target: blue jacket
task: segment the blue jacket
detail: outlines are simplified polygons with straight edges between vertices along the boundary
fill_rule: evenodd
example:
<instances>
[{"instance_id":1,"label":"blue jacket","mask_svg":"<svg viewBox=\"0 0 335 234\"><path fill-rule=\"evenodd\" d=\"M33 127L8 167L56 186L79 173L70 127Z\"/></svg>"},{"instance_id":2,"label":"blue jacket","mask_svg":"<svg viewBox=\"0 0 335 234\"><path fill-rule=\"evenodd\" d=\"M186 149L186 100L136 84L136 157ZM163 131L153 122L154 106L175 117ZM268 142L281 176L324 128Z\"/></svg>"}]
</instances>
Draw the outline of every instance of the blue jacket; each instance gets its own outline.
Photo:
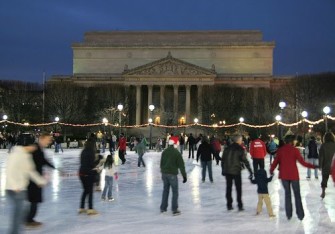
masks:
<instances>
[{"instance_id":1,"label":"blue jacket","mask_svg":"<svg viewBox=\"0 0 335 234\"><path fill-rule=\"evenodd\" d=\"M263 169L259 169L255 174L255 179L251 179L251 181L253 184L257 184L258 187L257 192L260 194L268 194L268 188L267 184L272 181L273 176L270 176L268 179L266 171Z\"/></svg>"}]
</instances>

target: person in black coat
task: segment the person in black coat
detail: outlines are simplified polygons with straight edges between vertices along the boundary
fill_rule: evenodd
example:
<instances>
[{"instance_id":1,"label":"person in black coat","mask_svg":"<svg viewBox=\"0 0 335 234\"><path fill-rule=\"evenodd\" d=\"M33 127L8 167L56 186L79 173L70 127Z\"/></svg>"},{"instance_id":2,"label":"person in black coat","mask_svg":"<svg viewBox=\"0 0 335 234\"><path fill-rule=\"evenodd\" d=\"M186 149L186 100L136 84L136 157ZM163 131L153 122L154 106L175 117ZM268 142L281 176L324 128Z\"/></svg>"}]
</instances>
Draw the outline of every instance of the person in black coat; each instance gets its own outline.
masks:
<instances>
[{"instance_id":1,"label":"person in black coat","mask_svg":"<svg viewBox=\"0 0 335 234\"><path fill-rule=\"evenodd\" d=\"M271 175L268 179L266 171L263 169L259 169L255 174L255 179L250 178L252 184L257 184L258 188L257 190L258 196L258 200L257 211L256 215L258 215L261 213L263 204L263 200L264 200L270 218L271 217L275 217L275 215L273 213L271 202L268 190L268 183L272 181L273 175Z\"/></svg>"},{"instance_id":2,"label":"person in black coat","mask_svg":"<svg viewBox=\"0 0 335 234\"><path fill-rule=\"evenodd\" d=\"M192 159L194 159L194 148L196 143L196 139L193 137L192 133L190 133L188 139L186 143L186 146L188 143L189 149L189 155L188 159L189 158L191 157L191 153L192 153Z\"/></svg>"},{"instance_id":3,"label":"person in black coat","mask_svg":"<svg viewBox=\"0 0 335 234\"><path fill-rule=\"evenodd\" d=\"M307 154L307 161L312 164L315 165L319 165L319 148L317 144L316 139L314 136L312 136L310 141L309 141L308 145L305 150L306 156ZM311 170L309 167L307 170L307 179L310 179L311 177ZM317 180L318 178L318 168L314 169L314 175Z\"/></svg>"},{"instance_id":4,"label":"person in black coat","mask_svg":"<svg viewBox=\"0 0 335 234\"><path fill-rule=\"evenodd\" d=\"M39 226L43 223L35 221L34 219L37 213L38 203L40 203L43 201L42 194L42 188L35 183L31 181L30 182L28 186L28 200L30 203L30 208L28 214L26 218L26 225L29 226ZM52 137L47 133L43 133L39 136L38 143L35 143L37 148L33 153L32 151L32 156L36 169L37 172L41 175L43 175L43 166L47 166L51 168L55 169L54 165L51 164L45 157L44 153L42 149L46 147L51 144L52 140Z\"/></svg>"},{"instance_id":5,"label":"person in black coat","mask_svg":"<svg viewBox=\"0 0 335 234\"><path fill-rule=\"evenodd\" d=\"M233 143L226 148L223 153L222 158L222 175L226 177L226 188L227 210L232 210L233 209L232 205L233 201L232 196L232 186L234 181L236 189L238 206L240 212L244 210L243 206L242 197L242 183L241 172L244 167L246 167L250 174L249 178L252 178L253 174L248 160L246 157L247 154L244 148L241 146L243 142L241 135L235 135L231 138Z\"/></svg>"},{"instance_id":6,"label":"person in black coat","mask_svg":"<svg viewBox=\"0 0 335 234\"><path fill-rule=\"evenodd\" d=\"M213 183L212 168L212 156L214 153L212 146L209 144L207 139L205 138L202 139L202 144L200 145L198 150L197 153L197 162L199 161L199 157L200 157L202 169L202 182L205 182L206 170L206 168L208 168L209 178L211 182L212 183Z\"/></svg>"},{"instance_id":7,"label":"person in black coat","mask_svg":"<svg viewBox=\"0 0 335 234\"><path fill-rule=\"evenodd\" d=\"M96 166L95 163L95 159L96 145L94 140L90 139L88 139L85 144L83 151L81 152L80 159L79 177L82 184L84 190L83 191L81 198L79 213L80 214L86 213L89 215L95 215L99 213L97 211L93 209L93 186L96 178L97 172ZM88 204L89 208L87 211L85 208L85 202L87 195L88 197Z\"/></svg>"}]
</instances>

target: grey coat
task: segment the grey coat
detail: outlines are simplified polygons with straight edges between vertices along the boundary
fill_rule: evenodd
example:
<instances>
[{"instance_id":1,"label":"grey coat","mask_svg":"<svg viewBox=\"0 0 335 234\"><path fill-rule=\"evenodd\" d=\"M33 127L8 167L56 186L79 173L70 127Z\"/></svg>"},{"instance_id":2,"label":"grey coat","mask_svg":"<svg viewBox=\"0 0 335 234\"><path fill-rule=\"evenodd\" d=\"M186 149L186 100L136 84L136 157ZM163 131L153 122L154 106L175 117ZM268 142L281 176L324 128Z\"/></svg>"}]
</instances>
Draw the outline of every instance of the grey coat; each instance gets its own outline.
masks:
<instances>
[{"instance_id":1,"label":"grey coat","mask_svg":"<svg viewBox=\"0 0 335 234\"><path fill-rule=\"evenodd\" d=\"M321 145L319 153L319 166L322 171L322 172L323 175L327 175L331 174L331 166L333 157L335 153L335 143L333 142L328 142Z\"/></svg>"}]
</instances>

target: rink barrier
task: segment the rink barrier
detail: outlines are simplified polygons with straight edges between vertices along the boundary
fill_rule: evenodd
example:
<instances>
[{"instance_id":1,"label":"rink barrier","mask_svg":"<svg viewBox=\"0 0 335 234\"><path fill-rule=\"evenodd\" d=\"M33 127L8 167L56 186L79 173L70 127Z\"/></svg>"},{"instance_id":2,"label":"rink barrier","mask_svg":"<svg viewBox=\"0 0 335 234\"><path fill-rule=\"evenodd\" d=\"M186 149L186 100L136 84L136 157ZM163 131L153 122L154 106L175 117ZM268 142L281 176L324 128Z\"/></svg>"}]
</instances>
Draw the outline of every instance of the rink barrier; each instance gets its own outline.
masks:
<instances>
[{"instance_id":1,"label":"rink barrier","mask_svg":"<svg viewBox=\"0 0 335 234\"><path fill-rule=\"evenodd\" d=\"M7 120L1 120L0 123L9 124L27 127L39 127L56 125L76 127L88 127L103 126L103 125L112 127L133 128L140 128L150 126L161 128L185 128L198 126L208 128L228 128L240 126L244 126L252 128L265 128L272 127L276 125L281 125L287 127L292 127L297 126L304 123L307 123L311 125L317 125L323 123L327 117L327 119L335 121L335 117L329 116L331 115L326 115L325 118L320 119L315 121L312 121L307 119L303 119L299 121L292 123L287 123L279 121L276 121L272 123L260 125L246 124L248 123L241 122L233 124L226 124L222 125L214 124L210 125L198 123L189 124L181 125L164 125L152 123L143 124L139 125L122 125L106 123L79 124L74 124L59 122L39 123L35 124L14 122Z\"/></svg>"}]
</instances>

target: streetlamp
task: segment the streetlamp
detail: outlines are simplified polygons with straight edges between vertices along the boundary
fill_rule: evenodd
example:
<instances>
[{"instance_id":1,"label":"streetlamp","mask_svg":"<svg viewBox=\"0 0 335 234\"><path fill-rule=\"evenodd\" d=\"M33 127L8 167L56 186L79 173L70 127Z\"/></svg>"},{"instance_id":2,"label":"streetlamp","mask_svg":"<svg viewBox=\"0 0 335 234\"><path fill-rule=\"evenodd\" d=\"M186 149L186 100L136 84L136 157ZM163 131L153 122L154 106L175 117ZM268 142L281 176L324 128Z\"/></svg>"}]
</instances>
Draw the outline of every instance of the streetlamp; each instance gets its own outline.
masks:
<instances>
[{"instance_id":1,"label":"streetlamp","mask_svg":"<svg viewBox=\"0 0 335 234\"><path fill-rule=\"evenodd\" d=\"M8 116L7 115L3 115L3 121L6 122L8 118ZM3 128L5 129L7 125L6 124L5 122Z\"/></svg>"},{"instance_id":2,"label":"streetlamp","mask_svg":"<svg viewBox=\"0 0 335 234\"><path fill-rule=\"evenodd\" d=\"M155 108L156 107L152 104L149 105L150 115L149 121L150 129L150 144L149 149L152 149L152 124L153 120L152 118L153 112Z\"/></svg>"},{"instance_id":3,"label":"streetlamp","mask_svg":"<svg viewBox=\"0 0 335 234\"><path fill-rule=\"evenodd\" d=\"M325 106L323 109L323 111L325 115L324 114L325 124L325 131L327 132L328 131L328 127L327 116L330 112L331 110L329 106Z\"/></svg>"},{"instance_id":4,"label":"streetlamp","mask_svg":"<svg viewBox=\"0 0 335 234\"><path fill-rule=\"evenodd\" d=\"M150 129L150 135L149 139L150 137L150 142L149 149L151 149L152 143L152 125L153 119L151 118L149 118L148 121Z\"/></svg>"},{"instance_id":5,"label":"streetlamp","mask_svg":"<svg viewBox=\"0 0 335 234\"><path fill-rule=\"evenodd\" d=\"M286 106L287 106L286 103L287 102L281 101L279 103L280 111L281 121L283 118L283 111ZM280 139L282 139L283 135L283 127L284 126L280 125Z\"/></svg>"},{"instance_id":6,"label":"streetlamp","mask_svg":"<svg viewBox=\"0 0 335 234\"><path fill-rule=\"evenodd\" d=\"M123 123L121 121L123 106L124 105L120 104L117 106L117 108L119 111L119 137L121 134L121 129L122 131L121 127L121 123Z\"/></svg>"},{"instance_id":7,"label":"streetlamp","mask_svg":"<svg viewBox=\"0 0 335 234\"><path fill-rule=\"evenodd\" d=\"M279 106L281 109L282 110L286 107L286 103L284 101L280 101L282 102L279 102Z\"/></svg>"},{"instance_id":8,"label":"streetlamp","mask_svg":"<svg viewBox=\"0 0 335 234\"><path fill-rule=\"evenodd\" d=\"M104 128L104 135L106 131L105 128L106 127L108 123L108 119L107 118L103 118L102 121Z\"/></svg>"},{"instance_id":9,"label":"streetlamp","mask_svg":"<svg viewBox=\"0 0 335 234\"><path fill-rule=\"evenodd\" d=\"M58 124L58 123L60 119L58 116L56 118L55 116L55 120L56 124L55 127L55 132L57 132Z\"/></svg>"},{"instance_id":10,"label":"streetlamp","mask_svg":"<svg viewBox=\"0 0 335 234\"><path fill-rule=\"evenodd\" d=\"M304 160L305 158L305 149L306 145L305 132L305 119L307 118L308 114L308 112L306 111L302 111L301 115L303 118L303 142L304 152L303 150L304 156Z\"/></svg>"},{"instance_id":11,"label":"streetlamp","mask_svg":"<svg viewBox=\"0 0 335 234\"><path fill-rule=\"evenodd\" d=\"M199 119L198 118L194 118L194 124L197 125L198 125ZM197 135L197 126L195 126L195 138Z\"/></svg>"},{"instance_id":12,"label":"streetlamp","mask_svg":"<svg viewBox=\"0 0 335 234\"><path fill-rule=\"evenodd\" d=\"M279 135L281 139L281 128L279 123L282 119L281 115L277 115L276 114L275 119L277 122L277 127L278 137Z\"/></svg>"},{"instance_id":13,"label":"streetlamp","mask_svg":"<svg viewBox=\"0 0 335 234\"><path fill-rule=\"evenodd\" d=\"M246 120L242 117L239 118L240 126L240 133L242 136L242 129L243 131L242 127L242 123Z\"/></svg>"}]
</instances>

